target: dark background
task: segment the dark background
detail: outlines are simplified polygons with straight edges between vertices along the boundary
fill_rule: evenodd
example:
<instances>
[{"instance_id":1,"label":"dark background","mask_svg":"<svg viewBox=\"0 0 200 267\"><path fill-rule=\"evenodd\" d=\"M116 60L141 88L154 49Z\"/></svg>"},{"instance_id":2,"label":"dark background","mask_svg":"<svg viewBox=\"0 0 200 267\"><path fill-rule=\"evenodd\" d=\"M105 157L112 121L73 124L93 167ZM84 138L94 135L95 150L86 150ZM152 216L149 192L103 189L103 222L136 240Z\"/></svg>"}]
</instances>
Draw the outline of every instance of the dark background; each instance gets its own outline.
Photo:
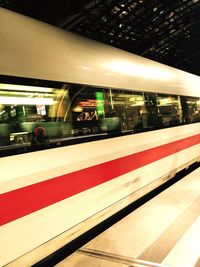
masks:
<instances>
[{"instance_id":1,"label":"dark background","mask_svg":"<svg viewBox=\"0 0 200 267\"><path fill-rule=\"evenodd\" d=\"M0 0L0 6L26 15L59 27L99 41L145 57L195 74L200 75L200 0L120 0L106 0L108 1L98 0L95 1L87 0Z\"/></svg>"}]
</instances>

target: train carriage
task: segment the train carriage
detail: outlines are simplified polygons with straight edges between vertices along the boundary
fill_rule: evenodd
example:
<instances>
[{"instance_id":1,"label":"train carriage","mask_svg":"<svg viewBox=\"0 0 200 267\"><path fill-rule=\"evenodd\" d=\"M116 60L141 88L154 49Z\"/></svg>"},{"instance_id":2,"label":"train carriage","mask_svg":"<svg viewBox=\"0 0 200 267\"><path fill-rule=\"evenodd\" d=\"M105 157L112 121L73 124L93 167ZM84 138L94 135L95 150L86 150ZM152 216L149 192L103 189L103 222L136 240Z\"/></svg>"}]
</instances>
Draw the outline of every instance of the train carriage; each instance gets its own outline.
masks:
<instances>
[{"instance_id":1,"label":"train carriage","mask_svg":"<svg viewBox=\"0 0 200 267\"><path fill-rule=\"evenodd\" d=\"M196 76L97 42L84 38L23 16L0 8L0 83L0 161L1 171L0 188L1 192L0 201L1 212L0 219L0 245L1 249L0 266L30 266L52 253L171 178L179 171L200 159L200 78Z\"/></svg>"}]
</instances>

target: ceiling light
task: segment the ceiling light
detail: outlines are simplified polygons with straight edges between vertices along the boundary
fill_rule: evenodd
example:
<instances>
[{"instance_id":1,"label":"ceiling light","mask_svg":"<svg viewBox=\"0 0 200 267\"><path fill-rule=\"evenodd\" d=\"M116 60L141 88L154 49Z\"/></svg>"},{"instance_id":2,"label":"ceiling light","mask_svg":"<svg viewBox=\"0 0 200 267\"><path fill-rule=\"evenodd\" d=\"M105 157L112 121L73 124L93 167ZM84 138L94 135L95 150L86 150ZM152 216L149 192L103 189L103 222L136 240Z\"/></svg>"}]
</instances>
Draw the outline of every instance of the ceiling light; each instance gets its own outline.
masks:
<instances>
[{"instance_id":1,"label":"ceiling light","mask_svg":"<svg viewBox=\"0 0 200 267\"><path fill-rule=\"evenodd\" d=\"M36 98L20 97L0 97L0 103L6 105L11 105L15 104L20 105L52 105L54 102L53 98Z\"/></svg>"},{"instance_id":2,"label":"ceiling light","mask_svg":"<svg viewBox=\"0 0 200 267\"><path fill-rule=\"evenodd\" d=\"M6 84L0 84L0 90L10 90L23 91L36 92L34 91L39 92L51 92L55 89L51 88L44 87L30 86L22 85Z\"/></svg>"}]
</instances>

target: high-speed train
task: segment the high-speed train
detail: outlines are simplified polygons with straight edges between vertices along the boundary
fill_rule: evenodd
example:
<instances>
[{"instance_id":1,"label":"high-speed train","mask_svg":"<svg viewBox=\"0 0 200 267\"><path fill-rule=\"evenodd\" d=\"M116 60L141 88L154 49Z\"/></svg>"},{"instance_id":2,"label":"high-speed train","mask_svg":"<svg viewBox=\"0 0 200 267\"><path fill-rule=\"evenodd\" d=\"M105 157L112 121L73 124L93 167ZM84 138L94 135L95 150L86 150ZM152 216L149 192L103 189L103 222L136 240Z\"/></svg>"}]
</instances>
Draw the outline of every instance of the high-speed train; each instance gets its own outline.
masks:
<instances>
[{"instance_id":1,"label":"high-speed train","mask_svg":"<svg viewBox=\"0 0 200 267\"><path fill-rule=\"evenodd\" d=\"M97 42L84 38L1 8L0 13L0 161L0 266L30 266L49 255L169 179L179 171L200 159L200 78L196 76Z\"/></svg>"}]
</instances>

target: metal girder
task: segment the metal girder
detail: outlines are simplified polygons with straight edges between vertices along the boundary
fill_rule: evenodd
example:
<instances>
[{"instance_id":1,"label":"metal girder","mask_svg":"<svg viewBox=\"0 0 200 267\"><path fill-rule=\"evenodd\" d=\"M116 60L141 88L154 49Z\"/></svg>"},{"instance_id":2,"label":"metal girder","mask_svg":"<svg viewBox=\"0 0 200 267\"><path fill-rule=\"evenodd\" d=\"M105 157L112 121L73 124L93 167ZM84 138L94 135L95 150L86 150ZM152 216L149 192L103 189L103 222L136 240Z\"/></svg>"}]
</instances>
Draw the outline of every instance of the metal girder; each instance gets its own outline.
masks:
<instances>
[{"instance_id":1,"label":"metal girder","mask_svg":"<svg viewBox=\"0 0 200 267\"><path fill-rule=\"evenodd\" d=\"M77 1L71 0L11 0L0 0L0 6L8 8L32 17L42 20L59 27L111 45L122 49L160 62L166 64L187 70L187 64L189 71L194 73L200 75L200 68L196 66L195 55L197 55L200 47L199 41L200 35L200 0L168 0L164 1L160 0L84 0ZM195 60L195 64L191 63Z\"/></svg>"}]
</instances>

